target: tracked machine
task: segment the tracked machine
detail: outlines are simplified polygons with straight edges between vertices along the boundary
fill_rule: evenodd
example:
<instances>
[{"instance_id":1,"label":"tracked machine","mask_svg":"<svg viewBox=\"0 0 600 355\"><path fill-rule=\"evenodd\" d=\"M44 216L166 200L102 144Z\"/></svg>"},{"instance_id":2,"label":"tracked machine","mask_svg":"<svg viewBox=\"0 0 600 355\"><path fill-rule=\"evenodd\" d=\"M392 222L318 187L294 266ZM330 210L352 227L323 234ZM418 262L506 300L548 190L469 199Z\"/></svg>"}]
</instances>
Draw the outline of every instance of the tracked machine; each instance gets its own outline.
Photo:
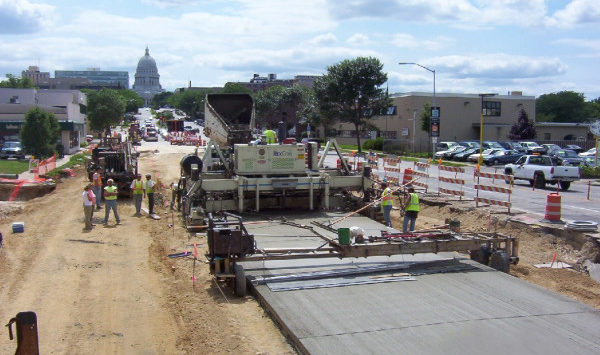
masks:
<instances>
[{"instance_id":1,"label":"tracked machine","mask_svg":"<svg viewBox=\"0 0 600 355\"><path fill-rule=\"evenodd\" d=\"M91 181L92 176L98 167L101 168L101 173L104 186L108 179L113 179L118 189L120 196L131 196L131 192L130 186L138 171L138 153L133 151L132 146L132 142L128 141L122 142L120 135L116 137L106 137L102 139L100 144L92 150L92 156L86 163L88 177Z\"/></svg>"}]
</instances>

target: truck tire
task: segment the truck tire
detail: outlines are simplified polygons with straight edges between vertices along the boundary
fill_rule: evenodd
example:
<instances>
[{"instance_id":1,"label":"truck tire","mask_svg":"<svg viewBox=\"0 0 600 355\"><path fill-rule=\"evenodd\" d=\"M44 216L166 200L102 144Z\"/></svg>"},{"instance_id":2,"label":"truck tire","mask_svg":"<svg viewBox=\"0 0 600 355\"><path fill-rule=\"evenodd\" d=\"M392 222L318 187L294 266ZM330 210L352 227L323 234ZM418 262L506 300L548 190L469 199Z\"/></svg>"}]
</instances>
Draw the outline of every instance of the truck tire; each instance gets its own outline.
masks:
<instances>
[{"instance_id":1,"label":"truck tire","mask_svg":"<svg viewBox=\"0 0 600 355\"><path fill-rule=\"evenodd\" d=\"M545 188L546 182L545 178L543 173L539 172L537 173L536 174L535 184L536 186L534 187L541 189Z\"/></svg>"},{"instance_id":2,"label":"truck tire","mask_svg":"<svg viewBox=\"0 0 600 355\"><path fill-rule=\"evenodd\" d=\"M488 246L482 246L478 249L470 251L470 259L484 265L488 265L490 259L491 253Z\"/></svg>"},{"instance_id":3,"label":"truck tire","mask_svg":"<svg viewBox=\"0 0 600 355\"><path fill-rule=\"evenodd\" d=\"M561 180L560 185L561 190L566 191L569 189L570 185L571 182L567 181L562 181Z\"/></svg>"},{"instance_id":4,"label":"truck tire","mask_svg":"<svg viewBox=\"0 0 600 355\"><path fill-rule=\"evenodd\" d=\"M247 290L246 283L246 279L244 269L242 265L236 263L234 267L235 281L235 293L238 297L242 297L246 296Z\"/></svg>"},{"instance_id":5,"label":"truck tire","mask_svg":"<svg viewBox=\"0 0 600 355\"><path fill-rule=\"evenodd\" d=\"M510 259L507 253L507 252L498 250L491 254L489 266L499 271L507 273L509 272L510 263Z\"/></svg>"},{"instance_id":6,"label":"truck tire","mask_svg":"<svg viewBox=\"0 0 600 355\"><path fill-rule=\"evenodd\" d=\"M514 182L514 177L512 173L512 170L508 169L506 170L505 171L505 175L509 175L512 176L512 181ZM505 179L505 183L508 184L512 183L511 182L511 180L509 179Z\"/></svg>"}]
</instances>

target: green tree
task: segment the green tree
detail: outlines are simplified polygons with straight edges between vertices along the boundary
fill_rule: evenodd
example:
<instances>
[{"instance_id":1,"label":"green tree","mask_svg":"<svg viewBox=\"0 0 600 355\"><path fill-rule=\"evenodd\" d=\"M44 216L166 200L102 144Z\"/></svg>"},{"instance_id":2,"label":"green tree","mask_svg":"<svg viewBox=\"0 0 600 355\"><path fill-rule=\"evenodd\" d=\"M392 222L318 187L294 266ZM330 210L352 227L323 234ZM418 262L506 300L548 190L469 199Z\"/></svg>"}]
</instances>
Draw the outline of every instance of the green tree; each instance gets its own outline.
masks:
<instances>
[{"instance_id":1,"label":"green tree","mask_svg":"<svg viewBox=\"0 0 600 355\"><path fill-rule=\"evenodd\" d=\"M584 96L583 94L570 91L560 91L562 92L541 95L536 101L536 113L537 121L560 122L581 122L585 121L590 117L586 117L586 106Z\"/></svg>"},{"instance_id":2,"label":"green tree","mask_svg":"<svg viewBox=\"0 0 600 355\"><path fill-rule=\"evenodd\" d=\"M174 94L171 92L161 92L163 93L156 94L152 99L150 105L153 109L158 110L158 109L167 105L169 98Z\"/></svg>"},{"instance_id":3,"label":"green tree","mask_svg":"<svg viewBox=\"0 0 600 355\"><path fill-rule=\"evenodd\" d=\"M25 120L20 132L21 141L25 152L32 155L44 158L53 155L56 142L59 137L60 129L59 124L54 114L45 111L38 107L34 107L26 113Z\"/></svg>"},{"instance_id":4,"label":"green tree","mask_svg":"<svg viewBox=\"0 0 600 355\"><path fill-rule=\"evenodd\" d=\"M430 102L425 102L423 106L423 110L421 114L420 113L421 130L428 133L430 132L431 124L430 126L431 106Z\"/></svg>"},{"instance_id":5,"label":"green tree","mask_svg":"<svg viewBox=\"0 0 600 355\"><path fill-rule=\"evenodd\" d=\"M126 107L123 97L116 92L115 90L103 88L102 90L88 92L87 97L87 114L90 126L93 130L108 130L111 125L116 125L120 123Z\"/></svg>"},{"instance_id":6,"label":"green tree","mask_svg":"<svg viewBox=\"0 0 600 355\"><path fill-rule=\"evenodd\" d=\"M137 113L139 108L144 105L144 101L142 97L133 90L125 89L121 89L116 91L123 99L125 103L125 112L133 112Z\"/></svg>"},{"instance_id":7,"label":"green tree","mask_svg":"<svg viewBox=\"0 0 600 355\"><path fill-rule=\"evenodd\" d=\"M313 127L317 127L320 123L316 114L316 100L313 91L305 86L297 85L293 85L292 87L274 86L262 91L257 92L255 100L255 106L259 124L264 125L268 123L273 124L281 120L284 112L286 113L286 118L288 127L296 126L296 136L300 138L302 129L310 122Z\"/></svg>"},{"instance_id":8,"label":"green tree","mask_svg":"<svg viewBox=\"0 0 600 355\"><path fill-rule=\"evenodd\" d=\"M31 79L27 78L18 78L10 74L6 74L6 76L8 80L4 81L0 81L0 88L33 88L33 83Z\"/></svg>"},{"instance_id":9,"label":"green tree","mask_svg":"<svg viewBox=\"0 0 600 355\"><path fill-rule=\"evenodd\" d=\"M381 112L390 105L390 101L381 86L387 81L387 75L382 71L383 65L377 58L367 57L359 57L352 60L345 60L327 68L327 74L317 79L314 85L315 94L321 114L326 117L354 124L357 140L357 145L360 153L360 131L369 125L369 121L373 113Z\"/></svg>"},{"instance_id":10,"label":"green tree","mask_svg":"<svg viewBox=\"0 0 600 355\"><path fill-rule=\"evenodd\" d=\"M171 96L168 100L170 104L184 112L188 115L193 118L202 117L204 116L204 107L206 94L215 92L214 90L206 89L201 90L186 90L182 92L178 92Z\"/></svg>"},{"instance_id":11,"label":"green tree","mask_svg":"<svg viewBox=\"0 0 600 355\"><path fill-rule=\"evenodd\" d=\"M252 95L253 95L253 91L249 89L242 85L238 83L231 82L227 82L221 92L219 93L246 93Z\"/></svg>"}]
</instances>

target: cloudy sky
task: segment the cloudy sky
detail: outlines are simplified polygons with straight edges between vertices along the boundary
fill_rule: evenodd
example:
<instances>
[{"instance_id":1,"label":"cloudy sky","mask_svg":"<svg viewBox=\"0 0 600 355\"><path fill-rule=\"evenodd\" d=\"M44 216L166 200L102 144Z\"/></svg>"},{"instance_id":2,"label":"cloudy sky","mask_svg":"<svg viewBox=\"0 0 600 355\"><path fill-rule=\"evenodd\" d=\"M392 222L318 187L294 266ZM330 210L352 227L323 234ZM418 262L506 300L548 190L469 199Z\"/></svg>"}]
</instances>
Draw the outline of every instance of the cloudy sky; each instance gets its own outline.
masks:
<instances>
[{"instance_id":1,"label":"cloudy sky","mask_svg":"<svg viewBox=\"0 0 600 355\"><path fill-rule=\"evenodd\" d=\"M323 74L327 67L344 59L365 56L377 57L385 64L390 92L427 91L432 90L432 73L415 66L399 66L397 62L416 62L436 71L437 92L468 93L522 91L529 96L566 90L584 93L588 100L600 97L600 7L597 0L306 0L299 1L277 0L54 0L0 0L0 76L9 73L18 75L31 64L54 75L54 70L84 70L89 67L99 67L104 70L128 70L132 85L136 66L147 44L157 63L163 87L169 90L187 85L188 80L195 86L221 86L228 81L248 81L254 73L276 73L279 78L290 78L298 74Z\"/></svg>"}]
</instances>

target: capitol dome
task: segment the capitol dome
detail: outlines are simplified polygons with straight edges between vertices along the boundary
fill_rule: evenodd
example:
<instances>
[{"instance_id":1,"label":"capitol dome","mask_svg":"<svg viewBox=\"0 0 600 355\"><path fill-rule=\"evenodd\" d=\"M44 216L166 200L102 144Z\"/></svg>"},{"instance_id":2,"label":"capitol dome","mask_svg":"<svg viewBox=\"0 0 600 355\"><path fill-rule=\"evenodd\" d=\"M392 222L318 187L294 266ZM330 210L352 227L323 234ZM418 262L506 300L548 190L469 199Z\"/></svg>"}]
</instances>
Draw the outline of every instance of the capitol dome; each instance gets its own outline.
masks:
<instances>
[{"instance_id":1,"label":"capitol dome","mask_svg":"<svg viewBox=\"0 0 600 355\"><path fill-rule=\"evenodd\" d=\"M146 47L144 56L139 59L135 75L135 82L132 89L144 99L144 106L148 106L150 102L155 95L164 91L161 86L159 80L160 76L154 58L150 56L148 47Z\"/></svg>"}]
</instances>

